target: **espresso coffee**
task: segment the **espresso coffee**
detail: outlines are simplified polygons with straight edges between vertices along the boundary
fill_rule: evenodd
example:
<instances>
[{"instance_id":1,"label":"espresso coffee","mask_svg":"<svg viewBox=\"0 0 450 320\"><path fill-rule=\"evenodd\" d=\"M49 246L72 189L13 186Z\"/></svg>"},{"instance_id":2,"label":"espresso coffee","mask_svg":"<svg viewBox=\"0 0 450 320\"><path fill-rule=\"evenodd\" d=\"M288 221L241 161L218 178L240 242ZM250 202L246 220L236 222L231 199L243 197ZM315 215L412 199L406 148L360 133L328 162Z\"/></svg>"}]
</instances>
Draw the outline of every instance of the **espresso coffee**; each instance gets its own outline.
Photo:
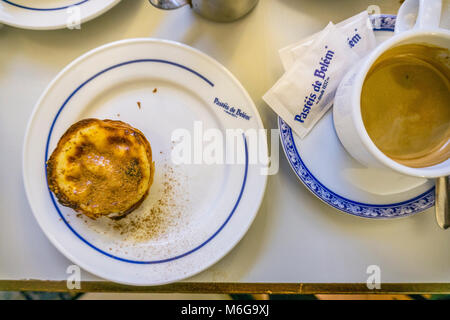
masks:
<instances>
[{"instance_id":1,"label":"espresso coffee","mask_svg":"<svg viewBox=\"0 0 450 320\"><path fill-rule=\"evenodd\" d=\"M380 56L369 71L364 81L361 96L361 112L364 125L368 134L377 147L386 155L395 161L404 165L417 168L431 166L447 160L450 156L450 58L449 49L419 44L406 44L390 49Z\"/></svg>"}]
</instances>

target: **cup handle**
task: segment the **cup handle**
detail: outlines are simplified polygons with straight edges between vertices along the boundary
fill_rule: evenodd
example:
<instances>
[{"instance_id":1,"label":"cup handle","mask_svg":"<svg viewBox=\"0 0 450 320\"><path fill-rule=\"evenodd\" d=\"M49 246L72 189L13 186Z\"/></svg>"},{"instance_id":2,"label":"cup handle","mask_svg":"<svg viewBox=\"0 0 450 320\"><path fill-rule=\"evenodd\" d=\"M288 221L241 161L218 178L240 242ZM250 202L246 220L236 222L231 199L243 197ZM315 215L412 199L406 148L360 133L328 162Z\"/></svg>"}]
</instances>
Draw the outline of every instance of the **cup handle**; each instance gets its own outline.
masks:
<instances>
[{"instance_id":1,"label":"cup handle","mask_svg":"<svg viewBox=\"0 0 450 320\"><path fill-rule=\"evenodd\" d=\"M395 33L400 33L412 29L434 29L439 27L442 5L442 0L405 0L398 12L395 27Z\"/></svg>"}]
</instances>

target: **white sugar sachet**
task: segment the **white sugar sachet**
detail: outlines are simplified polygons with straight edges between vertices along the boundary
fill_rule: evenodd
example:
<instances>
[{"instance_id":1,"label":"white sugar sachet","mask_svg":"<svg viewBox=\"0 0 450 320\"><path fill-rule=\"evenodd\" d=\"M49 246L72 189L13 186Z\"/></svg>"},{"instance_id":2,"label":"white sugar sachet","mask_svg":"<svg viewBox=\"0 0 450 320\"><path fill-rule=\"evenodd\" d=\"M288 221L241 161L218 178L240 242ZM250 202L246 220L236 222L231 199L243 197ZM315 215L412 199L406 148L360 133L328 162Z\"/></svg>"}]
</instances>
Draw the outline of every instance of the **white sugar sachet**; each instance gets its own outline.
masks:
<instances>
[{"instance_id":1,"label":"white sugar sachet","mask_svg":"<svg viewBox=\"0 0 450 320\"><path fill-rule=\"evenodd\" d=\"M368 15L367 11L364 11L356 15L337 24L336 25L337 28L342 31L345 36L345 41L351 49L361 57L362 57L372 50L376 45L376 41L371 22ZM308 48L319 35L323 31L321 31L300 41L283 48L279 50L280 57L285 70L291 69L295 62Z\"/></svg>"},{"instance_id":2,"label":"white sugar sachet","mask_svg":"<svg viewBox=\"0 0 450 320\"><path fill-rule=\"evenodd\" d=\"M348 69L359 57L345 42L345 35L331 22L311 44L305 52L297 60L292 68L285 73L277 82L263 97L268 104L277 114L283 118L300 138L305 137L315 124L331 106L334 98L335 90Z\"/></svg>"}]
</instances>

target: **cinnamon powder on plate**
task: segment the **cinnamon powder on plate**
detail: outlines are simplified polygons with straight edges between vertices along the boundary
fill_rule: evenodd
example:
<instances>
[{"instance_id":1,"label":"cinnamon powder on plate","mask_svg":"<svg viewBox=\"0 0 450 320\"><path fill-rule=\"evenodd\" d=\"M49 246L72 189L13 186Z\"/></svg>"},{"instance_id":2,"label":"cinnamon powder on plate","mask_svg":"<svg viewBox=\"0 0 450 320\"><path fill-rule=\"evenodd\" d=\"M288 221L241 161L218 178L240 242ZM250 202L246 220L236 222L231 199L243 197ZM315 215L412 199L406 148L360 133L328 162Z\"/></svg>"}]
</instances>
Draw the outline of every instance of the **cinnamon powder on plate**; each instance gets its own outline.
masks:
<instances>
[{"instance_id":1,"label":"cinnamon powder on plate","mask_svg":"<svg viewBox=\"0 0 450 320\"><path fill-rule=\"evenodd\" d=\"M135 212L120 220L111 222L113 229L117 232L127 241L139 243L162 238L171 232L176 231L183 227L183 216L188 200L185 190L183 190L182 177L176 172L172 166L164 164L162 169L164 173L159 191L160 195L149 207L145 207Z\"/></svg>"}]
</instances>

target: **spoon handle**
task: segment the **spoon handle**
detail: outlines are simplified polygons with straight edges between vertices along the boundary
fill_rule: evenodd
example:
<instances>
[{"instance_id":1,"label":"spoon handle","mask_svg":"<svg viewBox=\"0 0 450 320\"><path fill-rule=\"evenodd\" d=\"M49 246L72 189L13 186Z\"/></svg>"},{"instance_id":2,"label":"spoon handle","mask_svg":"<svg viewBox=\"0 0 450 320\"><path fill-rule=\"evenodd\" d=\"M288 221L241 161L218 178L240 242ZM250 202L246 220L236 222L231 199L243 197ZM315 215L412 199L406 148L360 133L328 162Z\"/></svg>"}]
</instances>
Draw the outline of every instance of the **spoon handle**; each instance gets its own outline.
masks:
<instances>
[{"instance_id":1,"label":"spoon handle","mask_svg":"<svg viewBox=\"0 0 450 320\"><path fill-rule=\"evenodd\" d=\"M436 219L438 224L442 229L446 229L450 227L450 221L449 198L449 177L440 177L436 179L436 194L435 201Z\"/></svg>"}]
</instances>

